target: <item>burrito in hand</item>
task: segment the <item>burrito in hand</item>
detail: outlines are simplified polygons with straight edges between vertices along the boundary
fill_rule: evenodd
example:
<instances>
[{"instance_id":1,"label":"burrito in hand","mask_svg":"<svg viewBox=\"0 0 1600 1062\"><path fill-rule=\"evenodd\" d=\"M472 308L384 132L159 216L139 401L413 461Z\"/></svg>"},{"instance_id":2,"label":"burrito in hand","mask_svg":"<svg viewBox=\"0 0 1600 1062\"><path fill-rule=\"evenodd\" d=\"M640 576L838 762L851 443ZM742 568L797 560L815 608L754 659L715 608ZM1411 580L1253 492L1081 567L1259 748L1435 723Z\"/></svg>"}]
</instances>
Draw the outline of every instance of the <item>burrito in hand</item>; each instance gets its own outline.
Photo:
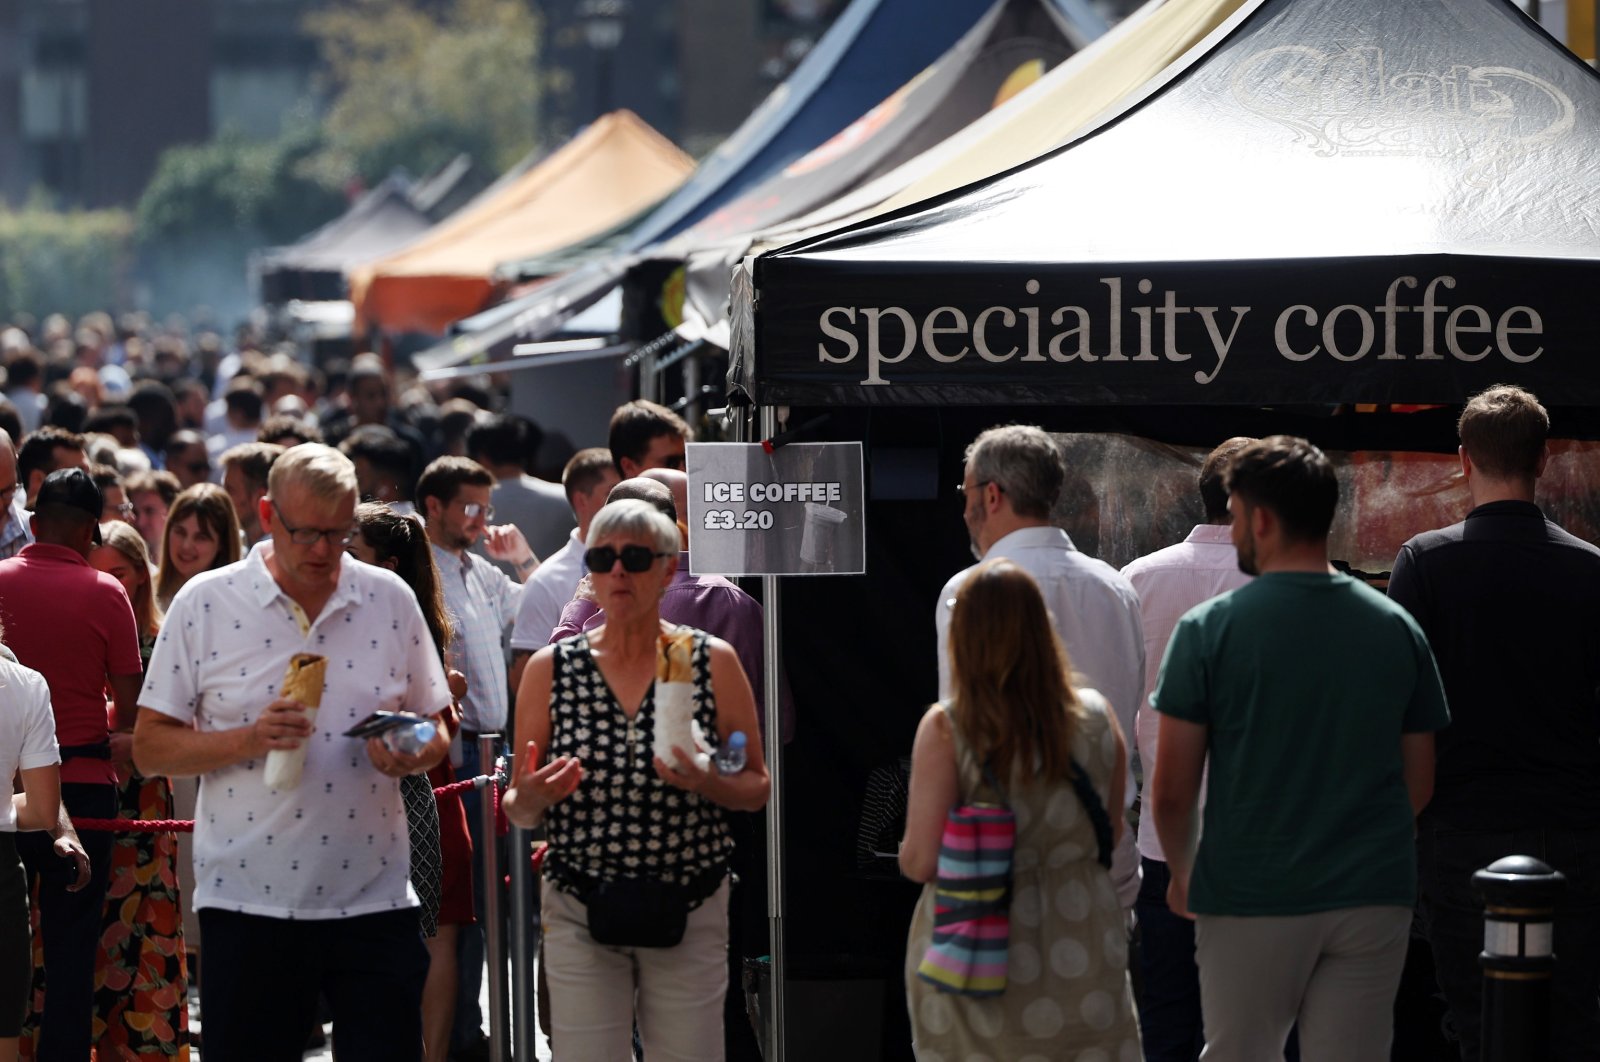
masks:
<instances>
[{"instance_id":1,"label":"burrito in hand","mask_svg":"<svg viewBox=\"0 0 1600 1062\"><path fill-rule=\"evenodd\" d=\"M305 716L314 728L326 675L327 660L323 656L303 653L291 656L279 696L305 704ZM285 790L295 788L299 783L308 748L304 739L296 749L273 749L268 752L265 768L265 784L272 789Z\"/></svg>"},{"instance_id":2,"label":"burrito in hand","mask_svg":"<svg viewBox=\"0 0 1600 1062\"><path fill-rule=\"evenodd\" d=\"M695 749L692 725L694 712L692 657L693 632L686 630L660 635L654 696L653 754L675 769L679 766L672 752L674 745L692 755Z\"/></svg>"}]
</instances>

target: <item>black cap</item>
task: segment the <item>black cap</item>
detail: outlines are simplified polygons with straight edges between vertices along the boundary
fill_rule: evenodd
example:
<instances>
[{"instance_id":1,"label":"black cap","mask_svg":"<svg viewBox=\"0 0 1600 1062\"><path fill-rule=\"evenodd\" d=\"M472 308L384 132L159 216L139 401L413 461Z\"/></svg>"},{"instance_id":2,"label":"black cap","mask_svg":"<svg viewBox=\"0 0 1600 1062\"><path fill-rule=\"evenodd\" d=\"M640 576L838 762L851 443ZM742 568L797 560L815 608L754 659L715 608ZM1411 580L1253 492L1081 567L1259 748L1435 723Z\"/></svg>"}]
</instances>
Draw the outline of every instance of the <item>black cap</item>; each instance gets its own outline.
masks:
<instances>
[{"instance_id":1,"label":"black cap","mask_svg":"<svg viewBox=\"0 0 1600 1062\"><path fill-rule=\"evenodd\" d=\"M90 516L94 522L93 542L97 545L101 544L99 523L103 508L102 493L88 473L79 467L55 470L47 476L40 488L35 499L34 511L38 512L52 506L76 509Z\"/></svg>"}]
</instances>

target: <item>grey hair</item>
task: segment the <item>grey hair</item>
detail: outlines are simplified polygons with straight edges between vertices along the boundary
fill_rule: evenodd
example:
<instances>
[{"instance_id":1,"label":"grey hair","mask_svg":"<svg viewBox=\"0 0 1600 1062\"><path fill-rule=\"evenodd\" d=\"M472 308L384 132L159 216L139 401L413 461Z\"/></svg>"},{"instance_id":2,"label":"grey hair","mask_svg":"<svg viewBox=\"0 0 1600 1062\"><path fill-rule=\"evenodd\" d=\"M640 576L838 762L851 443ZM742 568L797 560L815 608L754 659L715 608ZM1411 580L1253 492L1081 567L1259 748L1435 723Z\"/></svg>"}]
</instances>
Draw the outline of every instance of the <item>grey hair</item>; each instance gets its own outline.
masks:
<instances>
[{"instance_id":1,"label":"grey hair","mask_svg":"<svg viewBox=\"0 0 1600 1062\"><path fill-rule=\"evenodd\" d=\"M1065 479L1066 467L1060 448L1048 434L1036 426L1008 425L986 430L969 446L965 454L966 467L977 483L994 483L1008 499L1012 510L1019 516L1038 519L1048 519Z\"/></svg>"},{"instance_id":2,"label":"grey hair","mask_svg":"<svg viewBox=\"0 0 1600 1062\"><path fill-rule=\"evenodd\" d=\"M292 485L300 485L317 497L329 499L358 494L358 485L353 462L337 449L320 444L307 443L288 449L274 461L268 476L268 494L277 499Z\"/></svg>"},{"instance_id":3,"label":"grey hair","mask_svg":"<svg viewBox=\"0 0 1600 1062\"><path fill-rule=\"evenodd\" d=\"M591 547L608 537L625 537L643 539L656 551L677 555L680 545L680 533L675 523L650 503L635 499L622 499L607 504L598 511L590 525L586 545Z\"/></svg>"}]
</instances>

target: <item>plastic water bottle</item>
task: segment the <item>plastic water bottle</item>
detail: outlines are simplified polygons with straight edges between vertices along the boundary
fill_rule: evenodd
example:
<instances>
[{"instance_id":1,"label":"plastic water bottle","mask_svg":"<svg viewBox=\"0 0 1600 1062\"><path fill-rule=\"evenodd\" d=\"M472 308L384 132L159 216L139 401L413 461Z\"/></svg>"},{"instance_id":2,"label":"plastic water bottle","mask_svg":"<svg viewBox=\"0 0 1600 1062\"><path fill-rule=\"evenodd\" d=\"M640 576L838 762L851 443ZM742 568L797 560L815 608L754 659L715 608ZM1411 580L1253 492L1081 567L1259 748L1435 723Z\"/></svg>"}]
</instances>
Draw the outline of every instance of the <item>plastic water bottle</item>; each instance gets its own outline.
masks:
<instances>
[{"instance_id":1,"label":"plastic water bottle","mask_svg":"<svg viewBox=\"0 0 1600 1062\"><path fill-rule=\"evenodd\" d=\"M729 737L727 741L716 753L715 762L718 773L725 776L736 775L745 768L747 757L747 735L742 731L735 731Z\"/></svg>"},{"instance_id":2,"label":"plastic water bottle","mask_svg":"<svg viewBox=\"0 0 1600 1062\"><path fill-rule=\"evenodd\" d=\"M392 754L415 756L433 740L437 730L435 723L426 719L421 719L413 723L386 731L382 736L382 741Z\"/></svg>"}]
</instances>

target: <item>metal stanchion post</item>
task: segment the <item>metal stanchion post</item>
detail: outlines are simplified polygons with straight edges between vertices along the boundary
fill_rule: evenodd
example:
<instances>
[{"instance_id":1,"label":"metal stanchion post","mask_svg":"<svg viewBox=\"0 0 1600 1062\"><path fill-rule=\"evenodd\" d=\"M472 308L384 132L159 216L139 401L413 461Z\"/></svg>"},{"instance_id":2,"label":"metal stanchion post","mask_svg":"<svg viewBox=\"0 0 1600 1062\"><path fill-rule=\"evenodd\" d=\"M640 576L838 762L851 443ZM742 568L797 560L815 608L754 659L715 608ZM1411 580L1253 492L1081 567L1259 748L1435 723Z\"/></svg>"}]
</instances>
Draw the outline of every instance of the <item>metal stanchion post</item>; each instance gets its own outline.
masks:
<instances>
[{"instance_id":1,"label":"metal stanchion post","mask_svg":"<svg viewBox=\"0 0 1600 1062\"><path fill-rule=\"evenodd\" d=\"M510 862L511 916L510 947L511 957L510 994L512 1005L512 1057L518 1060L531 1060L536 1057L535 1036L535 980L531 950L528 935L533 916L530 900L533 886L531 862L531 831L513 826L510 832Z\"/></svg>"},{"instance_id":2,"label":"metal stanchion post","mask_svg":"<svg viewBox=\"0 0 1600 1062\"><path fill-rule=\"evenodd\" d=\"M1485 948L1479 959L1484 971L1482 1010L1482 1062L1547 1062L1551 1057L1551 985L1556 959L1553 949L1553 911L1564 889L1565 877L1540 861L1528 856L1509 856L1473 874L1474 887L1485 901Z\"/></svg>"},{"instance_id":3,"label":"metal stanchion post","mask_svg":"<svg viewBox=\"0 0 1600 1062\"><path fill-rule=\"evenodd\" d=\"M510 1045L507 1024L506 962L501 908L502 872L498 863L496 804L492 791L485 791L480 802L483 848L480 869L484 875L485 927L488 995L490 1026L489 1036L490 1054L494 1062L508 1062ZM495 750L501 739L498 733L479 734L481 771L492 777L495 773ZM492 789L495 784L492 780L485 789Z\"/></svg>"}]
</instances>

